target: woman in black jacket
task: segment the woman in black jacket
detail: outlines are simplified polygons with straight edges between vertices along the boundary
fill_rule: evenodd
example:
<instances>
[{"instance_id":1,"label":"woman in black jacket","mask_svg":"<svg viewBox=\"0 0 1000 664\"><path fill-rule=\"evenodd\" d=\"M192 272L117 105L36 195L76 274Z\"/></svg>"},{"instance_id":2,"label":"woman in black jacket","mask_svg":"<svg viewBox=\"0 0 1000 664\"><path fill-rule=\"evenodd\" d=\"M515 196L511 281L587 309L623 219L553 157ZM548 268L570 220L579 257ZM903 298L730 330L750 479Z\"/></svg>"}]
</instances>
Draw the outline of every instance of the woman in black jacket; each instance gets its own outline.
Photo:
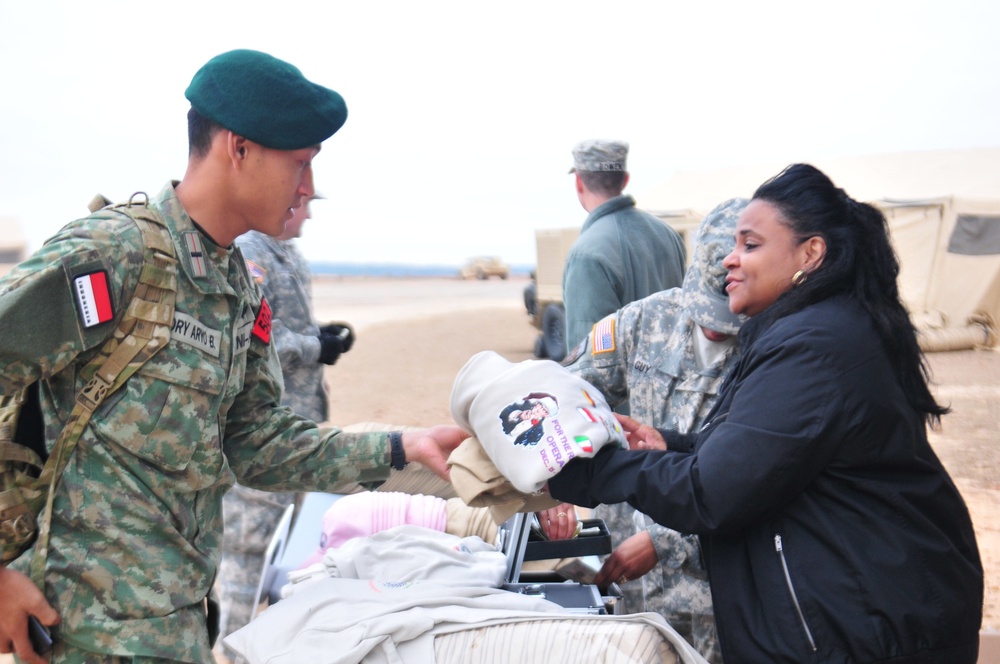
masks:
<instances>
[{"instance_id":1,"label":"woman in black jacket","mask_svg":"<svg viewBox=\"0 0 1000 664\"><path fill-rule=\"evenodd\" d=\"M579 505L626 502L669 528L699 534L711 584L723 657L728 662L866 662L975 664L983 600L983 575L972 523L962 497L928 443L925 426L937 424L948 409L938 404L929 390L927 369L897 287L898 266L883 215L874 207L853 200L813 166L797 163L759 187L737 225L737 248L725 259L731 310L752 316L740 333L744 355L725 382L716 408L701 432L687 436L658 431L623 418L634 451L606 448L593 459L574 459L548 485L553 497Z\"/></svg>"}]
</instances>

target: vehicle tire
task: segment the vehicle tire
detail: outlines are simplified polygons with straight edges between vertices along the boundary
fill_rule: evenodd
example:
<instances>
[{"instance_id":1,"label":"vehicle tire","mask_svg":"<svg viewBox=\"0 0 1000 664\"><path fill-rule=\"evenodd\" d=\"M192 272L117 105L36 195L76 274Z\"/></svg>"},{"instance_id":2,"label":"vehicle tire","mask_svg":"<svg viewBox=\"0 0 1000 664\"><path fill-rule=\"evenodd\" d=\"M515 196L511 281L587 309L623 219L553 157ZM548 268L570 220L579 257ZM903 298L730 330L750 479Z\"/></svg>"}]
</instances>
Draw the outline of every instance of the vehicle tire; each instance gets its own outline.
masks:
<instances>
[{"instance_id":1,"label":"vehicle tire","mask_svg":"<svg viewBox=\"0 0 1000 664\"><path fill-rule=\"evenodd\" d=\"M537 310L537 303L536 294L537 288L535 282L531 282L524 287L523 294L524 304L528 315L534 317Z\"/></svg>"},{"instance_id":2,"label":"vehicle tire","mask_svg":"<svg viewBox=\"0 0 1000 664\"><path fill-rule=\"evenodd\" d=\"M486 273L482 270L478 270L476 274L476 278L479 280L485 280L488 278L487 277Z\"/></svg>"},{"instance_id":3,"label":"vehicle tire","mask_svg":"<svg viewBox=\"0 0 1000 664\"><path fill-rule=\"evenodd\" d=\"M543 316L542 327L544 342L544 346L547 357L557 362L562 361L566 355L567 351L565 337L565 313L562 305L554 304L546 307Z\"/></svg>"},{"instance_id":4,"label":"vehicle tire","mask_svg":"<svg viewBox=\"0 0 1000 664\"><path fill-rule=\"evenodd\" d=\"M503 280L507 280L509 276L509 274L508 272L504 272L500 274L500 278Z\"/></svg>"},{"instance_id":5,"label":"vehicle tire","mask_svg":"<svg viewBox=\"0 0 1000 664\"><path fill-rule=\"evenodd\" d=\"M546 359L547 356L545 352L544 336L540 333L536 338L533 351L535 357L539 359Z\"/></svg>"}]
</instances>

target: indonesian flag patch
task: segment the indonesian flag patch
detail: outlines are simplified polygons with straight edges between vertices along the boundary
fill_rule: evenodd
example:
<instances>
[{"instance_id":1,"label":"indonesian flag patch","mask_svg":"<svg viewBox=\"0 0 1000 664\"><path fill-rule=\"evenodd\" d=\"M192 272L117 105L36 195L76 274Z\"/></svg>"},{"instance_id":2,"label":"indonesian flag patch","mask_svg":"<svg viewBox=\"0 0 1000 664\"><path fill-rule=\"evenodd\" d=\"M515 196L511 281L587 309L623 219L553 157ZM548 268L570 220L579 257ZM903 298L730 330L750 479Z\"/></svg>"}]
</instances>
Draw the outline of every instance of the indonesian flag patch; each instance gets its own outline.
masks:
<instances>
[{"instance_id":1,"label":"indonesian flag patch","mask_svg":"<svg viewBox=\"0 0 1000 664\"><path fill-rule=\"evenodd\" d=\"M253 326L252 335L261 341L265 344L269 344L271 332L272 318L272 312L265 298L262 297L260 308Z\"/></svg>"},{"instance_id":2,"label":"indonesian flag patch","mask_svg":"<svg viewBox=\"0 0 1000 664\"><path fill-rule=\"evenodd\" d=\"M73 285L76 296L77 308L84 328L90 328L111 320L114 315L106 271L101 270L94 272L77 276L73 280Z\"/></svg>"}]
</instances>

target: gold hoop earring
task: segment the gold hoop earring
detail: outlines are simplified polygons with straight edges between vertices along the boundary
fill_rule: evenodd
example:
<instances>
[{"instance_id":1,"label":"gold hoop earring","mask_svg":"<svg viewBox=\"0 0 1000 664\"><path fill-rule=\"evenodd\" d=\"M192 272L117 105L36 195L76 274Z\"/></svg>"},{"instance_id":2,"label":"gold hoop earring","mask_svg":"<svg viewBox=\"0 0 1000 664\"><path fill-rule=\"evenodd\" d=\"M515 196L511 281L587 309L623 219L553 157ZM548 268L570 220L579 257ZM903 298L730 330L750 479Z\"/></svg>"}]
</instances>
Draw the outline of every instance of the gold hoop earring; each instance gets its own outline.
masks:
<instances>
[{"instance_id":1,"label":"gold hoop earring","mask_svg":"<svg viewBox=\"0 0 1000 664\"><path fill-rule=\"evenodd\" d=\"M793 275L792 279L792 283L793 287L798 287L805 283L809 273L804 270L799 270Z\"/></svg>"}]
</instances>

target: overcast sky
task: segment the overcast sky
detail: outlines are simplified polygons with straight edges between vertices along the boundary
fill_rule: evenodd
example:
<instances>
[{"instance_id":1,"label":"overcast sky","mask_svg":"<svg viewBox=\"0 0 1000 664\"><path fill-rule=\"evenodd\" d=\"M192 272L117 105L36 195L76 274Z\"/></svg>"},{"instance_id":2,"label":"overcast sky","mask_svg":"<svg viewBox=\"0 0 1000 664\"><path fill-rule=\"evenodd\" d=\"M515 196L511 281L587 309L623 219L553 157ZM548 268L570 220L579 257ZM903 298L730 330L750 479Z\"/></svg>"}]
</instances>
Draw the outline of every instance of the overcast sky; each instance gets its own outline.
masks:
<instances>
[{"instance_id":1,"label":"overcast sky","mask_svg":"<svg viewBox=\"0 0 1000 664\"><path fill-rule=\"evenodd\" d=\"M33 249L72 218L81 217L95 192L119 201L138 189L152 193L183 174L186 162L185 89L195 71L212 56L237 47L263 50L297 65L308 78L341 92L350 110L346 126L326 143L314 165L317 187L329 200L316 202L301 245L310 260L455 264L474 254L497 254L514 264L534 263L534 229L579 225L586 216L573 193L570 150L582 138L618 138L631 142L629 192L637 196L674 172L756 162L931 149L1000 146L1000 3L983 0L880 0L715 2L572 0L320 2L275 1L67 2L0 0L0 216L20 219Z\"/></svg>"}]
</instances>

